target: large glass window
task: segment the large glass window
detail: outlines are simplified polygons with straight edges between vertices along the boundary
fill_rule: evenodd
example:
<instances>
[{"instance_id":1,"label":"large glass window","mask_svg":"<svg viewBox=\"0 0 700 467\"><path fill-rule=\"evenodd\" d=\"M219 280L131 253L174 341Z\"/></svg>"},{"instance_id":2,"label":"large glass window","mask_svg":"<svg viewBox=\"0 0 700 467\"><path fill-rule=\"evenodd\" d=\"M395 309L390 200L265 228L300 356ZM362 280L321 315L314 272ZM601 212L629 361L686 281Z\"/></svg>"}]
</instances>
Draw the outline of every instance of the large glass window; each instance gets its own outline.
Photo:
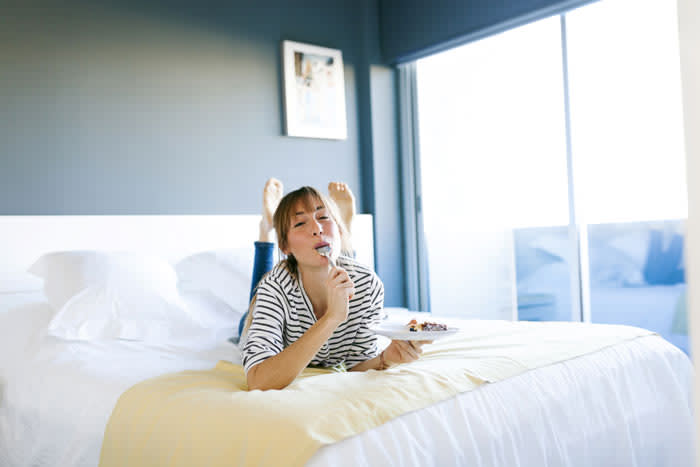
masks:
<instances>
[{"instance_id":1,"label":"large glass window","mask_svg":"<svg viewBox=\"0 0 700 467\"><path fill-rule=\"evenodd\" d=\"M523 26L419 61L417 65L418 111L423 220L428 253L431 312L440 315L501 319L556 320L589 319L593 322L631 324L654 330L687 351L683 254L683 231L687 208L683 148L679 61L675 3L662 0L602 0L567 13Z\"/></svg>"},{"instance_id":2,"label":"large glass window","mask_svg":"<svg viewBox=\"0 0 700 467\"><path fill-rule=\"evenodd\" d=\"M590 284L590 314L592 322L630 324L654 330L684 350L688 351L683 254L683 227L687 212L676 2L657 0L607 0L572 11L566 15L572 138L575 165L577 213L588 229L588 257Z\"/></svg>"},{"instance_id":3,"label":"large glass window","mask_svg":"<svg viewBox=\"0 0 700 467\"><path fill-rule=\"evenodd\" d=\"M533 264L527 271L520 267L519 273L530 275L528 284L516 292L514 229L555 225L566 226L568 222L566 152L560 31L559 18L551 18L419 61L417 67L423 218L428 253L431 309L435 314L508 319L515 316L516 293L523 295L529 312L538 307L548 307L547 319L570 319L567 269L564 258L554 258L545 251L527 259ZM553 265L562 290L556 290L541 275L553 277L552 269L535 274L535 262ZM552 306L558 299L560 307Z\"/></svg>"}]
</instances>

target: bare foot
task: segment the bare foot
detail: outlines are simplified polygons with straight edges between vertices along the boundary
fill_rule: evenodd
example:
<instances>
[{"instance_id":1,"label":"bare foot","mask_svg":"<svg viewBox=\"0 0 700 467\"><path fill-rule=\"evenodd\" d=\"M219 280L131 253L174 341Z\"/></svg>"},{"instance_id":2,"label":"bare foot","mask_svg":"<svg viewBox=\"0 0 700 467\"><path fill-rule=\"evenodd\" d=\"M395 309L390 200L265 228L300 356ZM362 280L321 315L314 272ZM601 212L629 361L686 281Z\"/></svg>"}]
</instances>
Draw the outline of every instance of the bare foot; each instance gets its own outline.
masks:
<instances>
[{"instance_id":1,"label":"bare foot","mask_svg":"<svg viewBox=\"0 0 700 467\"><path fill-rule=\"evenodd\" d=\"M330 182L328 186L329 195L336 203L339 209L342 220L350 233L353 220L356 212L355 207L355 197L347 184L340 182Z\"/></svg>"},{"instance_id":2,"label":"bare foot","mask_svg":"<svg viewBox=\"0 0 700 467\"><path fill-rule=\"evenodd\" d=\"M283 191L283 186L282 182L274 178L269 178L265 184L263 191L263 201L262 218L260 222L260 234L259 241L270 242L272 241L272 232L274 228L273 221L273 215L282 197Z\"/></svg>"}]
</instances>

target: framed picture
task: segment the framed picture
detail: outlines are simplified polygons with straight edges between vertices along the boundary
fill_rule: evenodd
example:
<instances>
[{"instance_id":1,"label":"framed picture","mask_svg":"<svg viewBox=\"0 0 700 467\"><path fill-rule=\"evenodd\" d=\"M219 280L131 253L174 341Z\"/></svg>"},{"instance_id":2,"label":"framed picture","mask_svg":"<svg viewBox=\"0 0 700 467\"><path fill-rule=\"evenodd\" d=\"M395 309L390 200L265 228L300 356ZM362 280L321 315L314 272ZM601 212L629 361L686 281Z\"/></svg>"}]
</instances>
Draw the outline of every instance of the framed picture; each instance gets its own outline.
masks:
<instances>
[{"instance_id":1,"label":"framed picture","mask_svg":"<svg viewBox=\"0 0 700 467\"><path fill-rule=\"evenodd\" d=\"M341 51L292 41L282 41L284 92L285 134L289 136L334 139L347 139L347 131L343 61Z\"/></svg>"}]
</instances>

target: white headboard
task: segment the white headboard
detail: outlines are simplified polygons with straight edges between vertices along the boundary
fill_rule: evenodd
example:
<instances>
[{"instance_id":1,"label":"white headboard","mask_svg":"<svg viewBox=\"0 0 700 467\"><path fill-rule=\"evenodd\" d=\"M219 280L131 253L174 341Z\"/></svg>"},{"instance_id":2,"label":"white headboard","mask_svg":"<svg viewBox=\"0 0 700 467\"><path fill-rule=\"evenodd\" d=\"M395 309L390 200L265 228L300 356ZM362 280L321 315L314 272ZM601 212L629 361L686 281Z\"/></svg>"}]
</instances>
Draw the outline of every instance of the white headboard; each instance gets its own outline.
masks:
<instances>
[{"instance_id":1,"label":"white headboard","mask_svg":"<svg viewBox=\"0 0 700 467\"><path fill-rule=\"evenodd\" d=\"M40 289L41 282L27 273L27 268L44 253L54 251L77 250L100 250L141 252L158 255L174 263L191 254L206 250L249 247L253 253L253 243L258 237L259 215L97 215L93 216L0 216L0 292ZM372 215L357 215L353 225L353 243L358 261L374 268Z\"/></svg>"}]
</instances>

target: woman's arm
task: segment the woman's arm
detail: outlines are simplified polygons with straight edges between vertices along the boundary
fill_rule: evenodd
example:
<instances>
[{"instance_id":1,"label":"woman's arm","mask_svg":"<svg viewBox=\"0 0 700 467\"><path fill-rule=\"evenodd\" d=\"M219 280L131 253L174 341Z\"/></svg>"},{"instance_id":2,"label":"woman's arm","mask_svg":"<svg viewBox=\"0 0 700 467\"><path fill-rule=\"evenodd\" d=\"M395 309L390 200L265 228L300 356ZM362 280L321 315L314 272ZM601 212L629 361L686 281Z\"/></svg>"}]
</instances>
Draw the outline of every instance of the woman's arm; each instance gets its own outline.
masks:
<instances>
[{"instance_id":1,"label":"woman's arm","mask_svg":"<svg viewBox=\"0 0 700 467\"><path fill-rule=\"evenodd\" d=\"M384 359L384 355L382 351L378 356L360 363L359 363L349 370L352 371L356 371L379 370L384 370L389 366Z\"/></svg>"},{"instance_id":2,"label":"woman's arm","mask_svg":"<svg viewBox=\"0 0 700 467\"><path fill-rule=\"evenodd\" d=\"M325 313L296 341L279 352L266 358L248 369L247 380L249 390L256 389L282 389L291 383L311 361L319 350L340 324L347 319L349 307L349 298L354 292L353 284L345 270L336 267L332 272L326 284L328 292L327 308ZM249 338L255 339L256 327L258 316L255 310ZM281 322L273 319L271 323L277 327L276 332L283 333L279 326ZM261 341L265 333L264 329L269 327L261 323Z\"/></svg>"},{"instance_id":3,"label":"woman's arm","mask_svg":"<svg viewBox=\"0 0 700 467\"><path fill-rule=\"evenodd\" d=\"M355 338L364 344L358 345L361 349L358 353L348 356L345 361L354 362L361 360L353 365L350 371L385 370L394 364L405 363L417 360L422 352L422 345L430 342L426 341L414 341L392 340L389 346L376 356L370 357L377 352L377 338L375 333L371 328L384 314L383 308L384 302L384 285L375 273L367 298L369 303L363 317L363 322Z\"/></svg>"},{"instance_id":4,"label":"woman's arm","mask_svg":"<svg viewBox=\"0 0 700 467\"><path fill-rule=\"evenodd\" d=\"M395 364L412 362L420 358L422 351L422 346L427 343L431 343L433 341L414 341L392 340L391 344L376 357L357 364L349 371L385 370Z\"/></svg>"},{"instance_id":5,"label":"woman's arm","mask_svg":"<svg viewBox=\"0 0 700 467\"><path fill-rule=\"evenodd\" d=\"M341 321L334 320L333 316L326 314L313 325L296 341L276 355L268 358L250 369L247 374L248 390L282 389L290 384L309 364L321 347L330 337Z\"/></svg>"}]
</instances>

